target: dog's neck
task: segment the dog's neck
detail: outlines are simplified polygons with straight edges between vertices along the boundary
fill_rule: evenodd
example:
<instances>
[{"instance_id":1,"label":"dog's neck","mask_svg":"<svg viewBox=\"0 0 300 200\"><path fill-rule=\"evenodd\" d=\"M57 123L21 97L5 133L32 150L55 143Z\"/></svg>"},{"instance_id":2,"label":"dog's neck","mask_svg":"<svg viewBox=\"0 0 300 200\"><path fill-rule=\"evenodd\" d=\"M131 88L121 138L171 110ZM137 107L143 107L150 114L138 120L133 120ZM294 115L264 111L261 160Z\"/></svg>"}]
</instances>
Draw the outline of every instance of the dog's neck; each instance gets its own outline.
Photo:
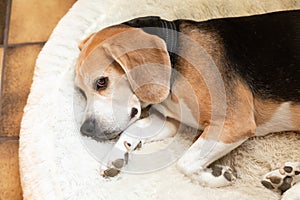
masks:
<instances>
[{"instance_id":1,"label":"dog's neck","mask_svg":"<svg viewBox=\"0 0 300 200\"><path fill-rule=\"evenodd\" d=\"M177 21L169 21L161 19L158 17L152 16L154 17L141 17L122 23L129 26L143 29L145 32L150 34L155 35L161 38L165 41L170 58L171 63L173 68L175 60L175 56L177 52L178 38L178 33L179 29Z\"/></svg>"}]
</instances>

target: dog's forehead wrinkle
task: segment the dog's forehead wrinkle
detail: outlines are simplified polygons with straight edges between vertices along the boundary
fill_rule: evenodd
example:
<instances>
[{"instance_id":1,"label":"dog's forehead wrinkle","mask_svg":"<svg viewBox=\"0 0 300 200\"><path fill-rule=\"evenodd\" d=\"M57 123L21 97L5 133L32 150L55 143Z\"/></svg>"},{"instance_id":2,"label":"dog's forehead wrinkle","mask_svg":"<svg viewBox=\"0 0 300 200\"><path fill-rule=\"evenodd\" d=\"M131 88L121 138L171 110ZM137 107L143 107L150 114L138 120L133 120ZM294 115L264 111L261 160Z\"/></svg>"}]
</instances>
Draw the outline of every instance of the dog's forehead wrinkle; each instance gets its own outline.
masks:
<instances>
[{"instance_id":1,"label":"dog's forehead wrinkle","mask_svg":"<svg viewBox=\"0 0 300 200\"><path fill-rule=\"evenodd\" d=\"M125 27L120 27L112 26L107 28L106 28L96 33L95 34L90 40L89 43L91 45L86 45L84 48L84 52L87 56L88 55L92 54L95 50L100 49L105 53L105 45L117 40L118 37L115 36L118 35L121 33L129 30L133 28Z\"/></svg>"},{"instance_id":2,"label":"dog's forehead wrinkle","mask_svg":"<svg viewBox=\"0 0 300 200\"><path fill-rule=\"evenodd\" d=\"M96 48L91 52L87 55L84 55L84 61L80 66L80 68L84 71L81 73L85 73L87 72L89 73L94 71L98 71L98 73L102 71L102 72L105 71L106 68L111 65L114 61L103 49L103 48L98 47L100 48Z\"/></svg>"}]
</instances>

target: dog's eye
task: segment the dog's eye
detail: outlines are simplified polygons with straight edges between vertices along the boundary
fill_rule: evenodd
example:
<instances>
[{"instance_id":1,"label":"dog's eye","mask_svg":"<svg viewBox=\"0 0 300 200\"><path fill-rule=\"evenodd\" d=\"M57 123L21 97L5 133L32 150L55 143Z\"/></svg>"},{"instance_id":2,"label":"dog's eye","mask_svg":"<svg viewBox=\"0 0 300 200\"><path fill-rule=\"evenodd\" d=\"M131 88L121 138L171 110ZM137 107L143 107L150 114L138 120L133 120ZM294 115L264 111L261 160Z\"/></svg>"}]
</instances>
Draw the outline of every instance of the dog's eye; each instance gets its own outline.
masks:
<instances>
[{"instance_id":1,"label":"dog's eye","mask_svg":"<svg viewBox=\"0 0 300 200\"><path fill-rule=\"evenodd\" d=\"M102 77L98 79L97 79L95 83L95 90L97 91L106 89L106 88L108 84L108 77Z\"/></svg>"}]
</instances>

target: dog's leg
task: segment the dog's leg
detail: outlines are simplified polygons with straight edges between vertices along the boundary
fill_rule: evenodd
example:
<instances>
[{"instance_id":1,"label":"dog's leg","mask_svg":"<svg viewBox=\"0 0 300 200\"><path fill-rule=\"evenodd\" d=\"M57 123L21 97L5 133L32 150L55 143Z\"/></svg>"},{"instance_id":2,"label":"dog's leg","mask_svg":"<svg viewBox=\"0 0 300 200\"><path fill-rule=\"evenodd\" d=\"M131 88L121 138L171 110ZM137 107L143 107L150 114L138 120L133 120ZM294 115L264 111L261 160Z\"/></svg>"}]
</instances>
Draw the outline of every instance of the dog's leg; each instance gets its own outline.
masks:
<instances>
[{"instance_id":1,"label":"dog's leg","mask_svg":"<svg viewBox=\"0 0 300 200\"><path fill-rule=\"evenodd\" d=\"M300 182L300 162L286 162L284 165L279 168L264 175L263 180L261 181L264 186L269 189L274 190L278 190L282 192L284 192L291 188L296 183Z\"/></svg>"},{"instance_id":2,"label":"dog's leg","mask_svg":"<svg viewBox=\"0 0 300 200\"><path fill-rule=\"evenodd\" d=\"M225 144L221 142L212 140L207 140L202 137L200 137L191 147L178 162L177 165L180 170L194 181L199 182L201 185L211 187L220 187L232 184L236 179L231 168L226 166L215 166L211 168L207 168L210 164L223 156L241 144L243 141L238 142L230 144Z\"/></svg>"},{"instance_id":3,"label":"dog's leg","mask_svg":"<svg viewBox=\"0 0 300 200\"><path fill-rule=\"evenodd\" d=\"M157 111L156 110L152 110L150 115L148 117L138 120L130 127L125 131L128 134L141 139L143 143L148 143L162 140L166 138L174 136L177 132L180 123L174 119L168 118L163 115Z\"/></svg>"},{"instance_id":4,"label":"dog's leg","mask_svg":"<svg viewBox=\"0 0 300 200\"><path fill-rule=\"evenodd\" d=\"M155 111L147 117L137 121L122 133L120 137L117 142L107 156L102 160L103 164L101 167L101 173L103 176L110 177L116 176L121 170L129 161L131 156L131 152L141 147L143 143L147 143L162 140L168 137L174 136L177 132L179 124L180 123L173 119L162 117L164 116Z\"/></svg>"},{"instance_id":5,"label":"dog's leg","mask_svg":"<svg viewBox=\"0 0 300 200\"><path fill-rule=\"evenodd\" d=\"M213 162L222 157L240 145L246 140L254 135L256 130L256 124L253 109L253 97L251 92L247 86L240 82L238 82L235 88L231 88L232 93L226 98L227 103L226 113L224 114L222 110L218 111L223 104L220 102L215 103L211 111L215 111L211 118L206 120L206 126L203 133L197 140L178 161L177 166L182 172L193 180L205 186L214 187L220 187L232 184L236 179L231 168L226 166L219 166L209 167Z\"/></svg>"},{"instance_id":6,"label":"dog's leg","mask_svg":"<svg viewBox=\"0 0 300 200\"><path fill-rule=\"evenodd\" d=\"M236 179L231 168L226 166L215 166L208 168L209 165L218 159L222 157L241 144L249 137L247 132L242 133L238 134L229 134L233 131L237 131L237 129L230 126L226 128L226 124L223 128L218 128L210 126L206 127L203 133L198 139L187 151L179 160L177 164L178 168L186 175L192 179L192 180L197 182L204 186L213 187L220 187L232 184ZM221 135L214 135L210 133L215 133L221 130ZM231 137L234 135L240 137ZM229 142L229 138L231 138L231 142ZM255 132L252 129L251 132Z\"/></svg>"},{"instance_id":7,"label":"dog's leg","mask_svg":"<svg viewBox=\"0 0 300 200\"><path fill-rule=\"evenodd\" d=\"M102 164L100 168L100 174L105 177L113 177L117 175L118 175L121 170L128 162L130 154L133 151L140 145L141 141L139 138L133 137L124 133L122 133L120 137L108 154L102 159Z\"/></svg>"},{"instance_id":8,"label":"dog's leg","mask_svg":"<svg viewBox=\"0 0 300 200\"><path fill-rule=\"evenodd\" d=\"M169 118L167 118L163 126L159 132L153 135L153 137L146 138L143 142L145 143L149 143L163 140L164 139L175 136L177 132L179 126L179 122L173 119Z\"/></svg>"}]
</instances>

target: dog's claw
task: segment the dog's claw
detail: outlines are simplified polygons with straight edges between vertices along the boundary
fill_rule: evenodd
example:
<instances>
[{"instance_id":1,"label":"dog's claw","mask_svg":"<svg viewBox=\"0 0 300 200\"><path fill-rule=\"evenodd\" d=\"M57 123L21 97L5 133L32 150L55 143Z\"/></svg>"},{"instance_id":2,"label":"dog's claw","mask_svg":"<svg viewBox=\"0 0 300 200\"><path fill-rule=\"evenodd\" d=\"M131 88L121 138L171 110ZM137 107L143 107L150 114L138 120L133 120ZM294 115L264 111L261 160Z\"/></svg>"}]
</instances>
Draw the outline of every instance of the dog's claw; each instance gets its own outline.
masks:
<instances>
[{"instance_id":1,"label":"dog's claw","mask_svg":"<svg viewBox=\"0 0 300 200\"><path fill-rule=\"evenodd\" d=\"M142 141L140 141L136 147L135 146L134 151L137 150L141 149L142 147Z\"/></svg>"}]
</instances>

